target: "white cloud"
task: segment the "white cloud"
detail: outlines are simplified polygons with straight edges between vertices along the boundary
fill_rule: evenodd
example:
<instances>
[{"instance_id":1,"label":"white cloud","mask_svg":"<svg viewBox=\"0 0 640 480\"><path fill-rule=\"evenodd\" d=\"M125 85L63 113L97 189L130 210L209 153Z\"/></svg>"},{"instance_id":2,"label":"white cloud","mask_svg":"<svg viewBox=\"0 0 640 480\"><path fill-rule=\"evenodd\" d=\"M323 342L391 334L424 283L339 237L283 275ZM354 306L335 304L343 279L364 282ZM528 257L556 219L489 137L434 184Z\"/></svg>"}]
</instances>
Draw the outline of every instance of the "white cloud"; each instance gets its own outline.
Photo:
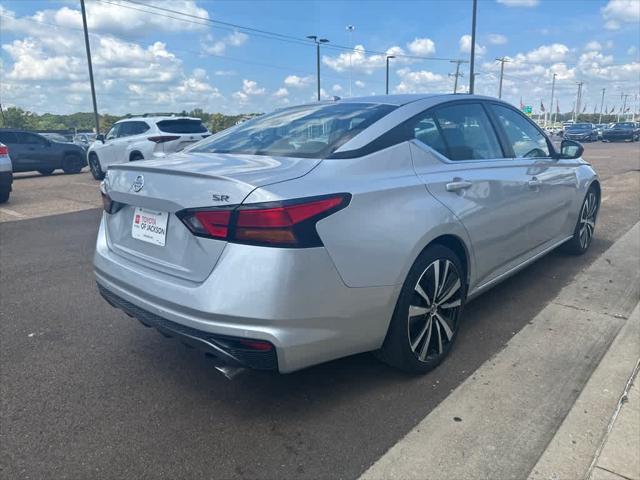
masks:
<instances>
[{"instance_id":1,"label":"white cloud","mask_svg":"<svg viewBox=\"0 0 640 480\"><path fill-rule=\"evenodd\" d=\"M301 77L296 75L288 75L284 80L284 84L289 87L298 88L303 88L308 86L312 84L313 80L311 75L305 77Z\"/></svg>"},{"instance_id":2,"label":"white cloud","mask_svg":"<svg viewBox=\"0 0 640 480\"><path fill-rule=\"evenodd\" d=\"M343 90L342 86L338 84L334 84L332 87L332 91L335 93L341 93Z\"/></svg>"},{"instance_id":3,"label":"white cloud","mask_svg":"<svg viewBox=\"0 0 640 480\"><path fill-rule=\"evenodd\" d=\"M412 54L420 56L427 56L432 55L436 52L435 44L431 39L427 38L416 38L407 44L407 48Z\"/></svg>"},{"instance_id":4,"label":"white cloud","mask_svg":"<svg viewBox=\"0 0 640 480\"><path fill-rule=\"evenodd\" d=\"M352 51L342 52L337 57L323 56L323 64L336 71L340 72L347 71L351 68L356 72L368 74L372 74L375 70L384 68L386 64L386 56L391 54L399 57L393 60L396 63L409 63L414 61L406 57L400 57L406 53L400 46L394 46L390 48L383 54L377 54L367 55L364 45L356 45Z\"/></svg>"},{"instance_id":5,"label":"white cloud","mask_svg":"<svg viewBox=\"0 0 640 480\"><path fill-rule=\"evenodd\" d=\"M276 92L274 92L273 96L277 98L284 98L288 96L289 94L287 88L281 87L283 88L279 88Z\"/></svg>"},{"instance_id":6,"label":"white cloud","mask_svg":"<svg viewBox=\"0 0 640 480\"><path fill-rule=\"evenodd\" d=\"M471 35L463 35L459 40L460 53L471 53ZM486 54L486 47L479 45L477 42L475 46L475 51L476 55L480 56Z\"/></svg>"},{"instance_id":7,"label":"white cloud","mask_svg":"<svg viewBox=\"0 0 640 480\"><path fill-rule=\"evenodd\" d=\"M555 43L551 45L543 45L529 52L525 55L525 59L530 62L534 63L557 62L564 60L569 52L569 48L563 44Z\"/></svg>"},{"instance_id":8,"label":"white cloud","mask_svg":"<svg viewBox=\"0 0 640 480\"><path fill-rule=\"evenodd\" d=\"M210 34L207 34L201 45L202 50L206 53L217 55L223 55L225 52L228 46L237 47L241 46L246 43L248 36L241 32L235 31L221 39L217 40Z\"/></svg>"},{"instance_id":9,"label":"white cloud","mask_svg":"<svg viewBox=\"0 0 640 480\"><path fill-rule=\"evenodd\" d=\"M602 45L597 41L589 41L585 46L585 50L602 50Z\"/></svg>"},{"instance_id":10,"label":"white cloud","mask_svg":"<svg viewBox=\"0 0 640 480\"><path fill-rule=\"evenodd\" d=\"M600 10L605 21L605 28L612 30L616 30L621 28L622 24L628 23L629 24L640 23L640 2L637 0L609 0L608 4Z\"/></svg>"},{"instance_id":11,"label":"white cloud","mask_svg":"<svg viewBox=\"0 0 640 480\"><path fill-rule=\"evenodd\" d=\"M489 34L488 36L488 40L490 44L497 45L501 45L505 44L509 41L508 40L506 36L501 34L497 34L493 33L495 34Z\"/></svg>"},{"instance_id":12,"label":"white cloud","mask_svg":"<svg viewBox=\"0 0 640 480\"><path fill-rule=\"evenodd\" d=\"M539 0L497 0L497 3L502 4L508 7L534 7L539 4Z\"/></svg>"},{"instance_id":13,"label":"white cloud","mask_svg":"<svg viewBox=\"0 0 640 480\"><path fill-rule=\"evenodd\" d=\"M639 49L635 46L631 46L627 51L627 53L628 55L633 56L637 54L638 50Z\"/></svg>"},{"instance_id":14,"label":"white cloud","mask_svg":"<svg viewBox=\"0 0 640 480\"><path fill-rule=\"evenodd\" d=\"M360 80L356 80L354 83L355 86L359 88L364 88L366 86L365 82L364 82Z\"/></svg>"},{"instance_id":15,"label":"white cloud","mask_svg":"<svg viewBox=\"0 0 640 480\"><path fill-rule=\"evenodd\" d=\"M444 85L443 82L444 78L443 76L426 70L412 71L408 68L404 68L396 71L397 75L400 77L401 81L393 90L397 93L414 93L430 91L428 92L443 90Z\"/></svg>"}]
</instances>

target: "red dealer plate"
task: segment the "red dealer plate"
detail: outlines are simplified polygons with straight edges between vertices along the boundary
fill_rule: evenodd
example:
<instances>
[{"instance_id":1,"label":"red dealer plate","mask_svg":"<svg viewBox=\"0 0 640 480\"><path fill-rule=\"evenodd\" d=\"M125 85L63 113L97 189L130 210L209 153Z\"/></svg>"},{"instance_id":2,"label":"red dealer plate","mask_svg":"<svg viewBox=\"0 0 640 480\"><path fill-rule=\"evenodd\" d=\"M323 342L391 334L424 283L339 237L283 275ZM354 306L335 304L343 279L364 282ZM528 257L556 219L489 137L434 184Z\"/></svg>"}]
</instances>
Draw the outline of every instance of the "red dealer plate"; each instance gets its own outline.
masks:
<instances>
[{"instance_id":1,"label":"red dealer plate","mask_svg":"<svg viewBox=\"0 0 640 480\"><path fill-rule=\"evenodd\" d=\"M149 243L160 246L165 246L168 216L168 212L154 211L136 207L134 212L131 233L133 238Z\"/></svg>"}]
</instances>

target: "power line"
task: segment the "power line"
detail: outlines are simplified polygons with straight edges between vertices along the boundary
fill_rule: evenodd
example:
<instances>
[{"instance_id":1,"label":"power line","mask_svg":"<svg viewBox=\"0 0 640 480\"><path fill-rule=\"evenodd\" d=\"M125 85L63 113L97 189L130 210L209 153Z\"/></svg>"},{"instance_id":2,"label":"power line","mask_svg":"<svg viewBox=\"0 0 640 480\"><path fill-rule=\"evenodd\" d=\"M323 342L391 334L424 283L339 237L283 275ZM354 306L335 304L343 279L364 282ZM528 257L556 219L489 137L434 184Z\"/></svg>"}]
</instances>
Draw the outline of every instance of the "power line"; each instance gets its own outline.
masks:
<instances>
[{"instance_id":1,"label":"power line","mask_svg":"<svg viewBox=\"0 0 640 480\"><path fill-rule=\"evenodd\" d=\"M456 65L456 69L455 73L451 74L452 73L448 74L449 77L453 77L455 78L454 83L454 92L452 93L456 94L457 92L458 80L459 77L463 77L465 75L459 71L460 69L460 65L464 63L469 63L468 61L464 60L452 60L451 63L455 63Z\"/></svg>"}]
</instances>

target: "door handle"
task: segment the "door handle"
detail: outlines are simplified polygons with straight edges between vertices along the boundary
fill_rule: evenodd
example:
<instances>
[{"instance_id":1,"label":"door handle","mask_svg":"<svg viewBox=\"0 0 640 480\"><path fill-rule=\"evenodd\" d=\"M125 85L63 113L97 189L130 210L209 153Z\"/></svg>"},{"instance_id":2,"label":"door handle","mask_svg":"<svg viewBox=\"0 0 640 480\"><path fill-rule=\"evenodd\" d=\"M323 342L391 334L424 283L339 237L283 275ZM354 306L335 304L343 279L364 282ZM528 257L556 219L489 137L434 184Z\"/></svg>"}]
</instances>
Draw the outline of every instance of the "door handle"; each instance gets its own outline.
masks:
<instances>
[{"instance_id":1,"label":"door handle","mask_svg":"<svg viewBox=\"0 0 640 480\"><path fill-rule=\"evenodd\" d=\"M446 190L449 192L454 192L469 188L472 186L472 182L463 180L457 180L446 184Z\"/></svg>"},{"instance_id":2,"label":"door handle","mask_svg":"<svg viewBox=\"0 0 640 480\"><path fill-rule=\"evenodd\" d=\"M527 182L528 186L531 188L536 188L541 186L542 182L538 179L535 177L532 178L532 179Z\"/></svg>"}]
</instances>

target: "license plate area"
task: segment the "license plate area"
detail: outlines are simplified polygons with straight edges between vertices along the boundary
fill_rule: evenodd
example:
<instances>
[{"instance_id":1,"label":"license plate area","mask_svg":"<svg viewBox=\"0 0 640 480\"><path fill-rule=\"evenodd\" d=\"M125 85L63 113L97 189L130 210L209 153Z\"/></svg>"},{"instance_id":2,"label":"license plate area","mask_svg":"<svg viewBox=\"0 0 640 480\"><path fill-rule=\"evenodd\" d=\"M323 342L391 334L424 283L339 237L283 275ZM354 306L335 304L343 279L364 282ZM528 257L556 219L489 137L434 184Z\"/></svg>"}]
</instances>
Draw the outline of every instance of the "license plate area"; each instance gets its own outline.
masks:
<instances>
[{"instance_id":1,"label":"license plate area","mask_svg":"<svg viewBox=\"0 0 640 480\"><path fill-rule=\"evenodd\" d=\"M132 238L148 243L160 246L165 246L167 233L168 216L168 212L152 210L136 207L133 214L131 233Z\"/></svg>"}]
</instances>

